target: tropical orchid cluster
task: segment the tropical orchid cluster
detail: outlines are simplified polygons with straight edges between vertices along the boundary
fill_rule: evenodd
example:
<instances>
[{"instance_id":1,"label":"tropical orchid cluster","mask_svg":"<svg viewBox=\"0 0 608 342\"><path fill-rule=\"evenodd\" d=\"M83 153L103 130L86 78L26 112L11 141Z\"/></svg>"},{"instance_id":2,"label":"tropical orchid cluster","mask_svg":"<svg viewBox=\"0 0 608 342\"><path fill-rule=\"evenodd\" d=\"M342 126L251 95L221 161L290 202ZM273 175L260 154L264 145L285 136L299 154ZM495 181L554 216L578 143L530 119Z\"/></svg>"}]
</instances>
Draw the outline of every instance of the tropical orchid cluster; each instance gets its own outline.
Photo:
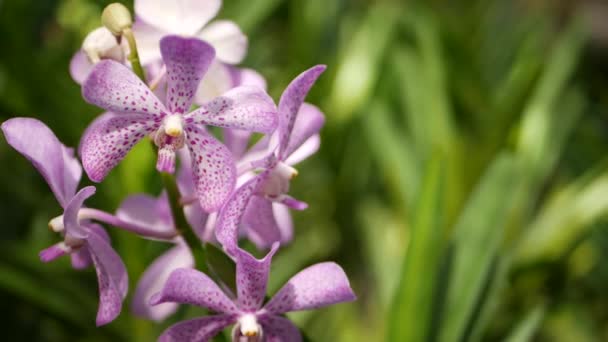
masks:
<instances>
[{"instance_id":1,"label":"tropical orchid cluster","mask_svg":"<svg viewBox=\"0 0 608 342\"><path fill-rule=\"evenodd\" d=\"M8 144L29 160L45 179L63 210L62 214L50 220L49 228L61 236L60 242L40 252L40 259L46 263L68 254L75 270L95 266L99 286L99 308L96 320L97 325L109 324L119 315L129 287L125 266L101 224L129 231L147 239L159 240L175 245L151 264L136 285L131 306L135 314L160 322L175 312L180 303L201 306L214 314L172 325L159 337L159 341L208 341L232 324L232 341L300 341L302 337L297 327L283 316L286 312L312 309L356 299L344 272L337 264L329 262L313 265L299 272L268 301L266 290L273 254L293 238L293 225L289 210L306 210L307 204L288 195L290 182L298 173L294 166L317 151L320 143L319 132L324 123L324 116L318 108L304 102L307 93L325 69L322 65L312 67L298 76L287 86L277 105L267 93L264 77L252 70L235 67L246 55L248 40L235 23L223 20L210 21L221 8L221 0L135 0L135 23L128 10L120 4L110 4L101 16L104 25L89 34L72 60L70 70L73 79L81 85L84 100L104 110L84 132L77 150L65 147L45 124L33 118L12 118L1 125ZM102 182L139 141L148 140L157 153L156 169L161 173L167 190L157 196L138 194L127 197L114 213L84 206L84 201L96 192L94 185L78 190L83 168L92 182ZM236 267L235 285L218 277L205 257L205 250L219 246ZM239 246L239 238L248 238L259 250L269 250L264 258L257 259Z\"/></svg>"}]
</instances>

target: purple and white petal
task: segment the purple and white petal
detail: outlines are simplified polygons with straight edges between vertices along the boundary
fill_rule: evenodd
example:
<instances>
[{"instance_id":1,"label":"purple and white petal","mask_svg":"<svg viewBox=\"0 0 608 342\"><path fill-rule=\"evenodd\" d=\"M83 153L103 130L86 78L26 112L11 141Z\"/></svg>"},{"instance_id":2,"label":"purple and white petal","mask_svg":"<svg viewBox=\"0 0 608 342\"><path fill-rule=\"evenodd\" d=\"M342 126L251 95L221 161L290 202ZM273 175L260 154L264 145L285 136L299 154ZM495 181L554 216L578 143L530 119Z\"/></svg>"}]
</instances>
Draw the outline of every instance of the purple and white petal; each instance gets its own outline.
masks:
<instances>
[{"instance_id":1,"label":"purple and white petal","mask_svg":"<svg viewBox=\"0 0 608 342\"><path fill-rule=\"evenodd\" d=\"M216 59L212 63L200 84L196 92L194 102L199 105L201 105L221 95L236 86L232 71L233 67L227 64L223 63Z\"/></svg>"},{"instance_id":2,"label":"purple and white petal","mask_svg":"<svg viewBox=\"0 0 608 342\"><path fill-rule=\"evenodd\" d=\"M316 81L319 76L325 71L326 66L322 65L317 65L305 71L295 78L287 87L280 98L279 105L279 128L280 140L279 159L283 160L287 156L285 153L290 141L290 137L296 120L297 115L304 100L310 89Z\"/></svg>"},{"instance_id":3,"label":"purple and white petal","mask_svg":"<svg viewBox=\"0 0 608 342\"><path fill-rule=\"evenodd\" d=\"M187 143L191 156L191 162L194 180L200 204L203 210L209 213L216 211L224 204L230 195L234 188L236 180L236 172L234 162L230 151L221 143L211 135L202 129L192 124L186 126Z\"/></svg>"},{"instance_id":4,"label":"purple and white petal","mask_svg":"<svg viewBox=\"0 0 608 342\"><path fill-rule=\"evenodd\" d=\"M123 221L148 228L160 232L165 232L169 233L175 231L173 220L171 215L167 196L163 193L160 197L156 198L145 194L138 194L127 197L120 205L116 212L116 216Z\"/></svg>"},{"instance_id":5,"label":"purple and white petal","mask_svg":"<svg viewBox=\"0 0 608 342\"><path fill-rule=\"evenodd\" d=\"M80 270L87 268L91 265L92 261L88 247L84 245L79 249L71 253L70 255L72 267L75 269Z\"/></svg>"},{"instance_id":6,"label":"purple and white petal","mask_svg":"<svg viewBox=\"0 0 608 342\"><path fill-rule=\"evenodd\" d=\"M233 79L235 86L241 86L246 85L255 86L267 91L267 85L266 81L262 75L253 69L230 67Z\"/></svg>"},{"instance_id":7,"label":"purple and white petal","mask_svg":"<svg viewBox=\"0 0 608 342\"><path fill-rule=\"evenodd\" d=\"M283 155L287 158L295 151L299 148L312 137L318 134L325 122L325 117L318 107L304 102L301 106L296 118L291 134L288 145L285 150Z\"/></svg>"},{"instance_id":8,"label":"purple and white petal","mask_svg":"<svg viewBox=\"0 0 608 342\"><path fill-rule=\"evenodd\" d=\"M259 320L263 328L264 337L266 342L301 342L302 338L298 328L288 319L278 316L271 315L261 316Z\"/></svg>"},{"instance_id":9,"label":"purple and white petal","mask_svg":"<svg viewBox=\"0 0 608 342\"><path fill-rule=\"evenodd\" d=\"M294 311L314 309L338 303L352 301L357 299L351 288L347 277L342 268L338 265L332 262L324 262L309 267L301 271L290 279L273 297L266 305L265 308L268 312L278 315L284 313Z\"/></svg>"},{"instance_id":10,"label":"purple and white petal","mask_svg":"<svg viewBox=\"0 0 608 342\"><path fill-rule=\"evenodd\" d=\"M93 186L87 186L79 191L70 201L66 207L63 216L63 224L65 228L66 236L82 239L86 238L89 234L88 230L85 230L80 224L78 214L83 205L85 200L90 197L96 192L96 188Z\"/></svg>"},{"instance_id":11,"label":"purple and white petal","mask_svg":"<svg viewBox=\"0 0 608 342\"><path fill-rule=\"evenodd\" d=\"M263 133L272 133L277 126L277 110L271 98L260 88L253 86L240 86L230 90L222 95L204 104L198 109L186 115L188 122L192 122L196 124L209 125L227 128L232 128L246 130Z\"/></svg>"},{"instance_id":12,"label":"purple and white petal","mask_svg":"<svg viewBox=\"0 0 608 342\"><path fill-rule=\"evenodd\" d=\"M133 313L139 316L153 320L158 322L163 320L175 312L179 305L175 303L166 303L150 306L150 299L152 295L160 291L172 272L179 268L194 268L194 260L189 250L184 244L180 243L163 254L155 260L146 270L138 282L133 298L132 307Z\"/></svg>"},{"instance_id":13,"label":"purple and white petal","mask_svg":"<svg viewBox=\"0 0 608 342\"><path fill-rule=\"evenodd\" d=\"M263 303L266 293L269 272L272 259L280 244L276 242L272 247L268 254L262 259L258 260L246 251L239 248L236 255L236 282L239 308L243 311L250 312L258 311Z\"/></svg>"},{"instance_id":14,"label":"purple and white petal","mask_svg":"<svg viewBox=\"0 0 608 342\"><path fill-rule=\"evenodd\" d=\"M98 326L106 324L114 320L120 314L122 306L122 302L127 293L128 287L128 278L125 266L120 258L105 239L94 231L91 230L87 239L87 243L96 271L98 279L100 300L96 322Z\"/></svg>"},{"instance_id":15,"label":"purple and white petal","mask_svg":"<svg viewBox=\"0 0 608 342\"><path fill-rule=\"evenodd\" d=\"M157 342L181 342L185 341L194 342L205 342L210 341L225 328L230 325L235 323L236 319L235 315L216 315L184 321L173 325L166 329L159 338Z\"/></svg>"},{"instance_id":16,"label":"purple and white petal","mask_svg":"<svg viewBox=\"0 0 608 342\"><path fill-rule=\"evenodd\" d=\"M226 128L223 132L224 143L233 154L234 158L238 160L242 156L243 156L247 149L249 141L253 133L248 131L243 130Z\"/></svg>"},{"instance_id":17,"label":"purple and white petal","mask_svg":"<svg viewBox=\"0 0 608 342\"><path fill-rule=\"evenodd\" d=\"M262 182L268 175L269 171L265 171L247 182L236 190L230 197L220 212L217 223L215 232L217 240L222 245L224 250L230 255L235 257L238 247L239 224L245 212L245 210L251 198L255 193Z\"/></svg>"},{"instance_id":18,"label":"purple and white petal","mask_svg":"<svg viewBox=\"0 0 608 342\"><path fill-rule=\"evenodd\" d=\"M260 249L265 249L270 247L273 243L282 241L281 231L276 220L275 219L273 209L273 203L263 197L257 196L253 196L249 202L243 218L242 223L249 239Z\"/></svg>"},{"instance_id":19,"label":"purple and white petal","mask_svg":"<svg viewBox=\"0 0 608 342\"><path fill-rule=\"evenodd\" d=\"M201 80L215 57L215 51L212 46L201 40L194 38L185 38L177 36L168 36L161 39L160 45L161 53L167 69L167 98L166 100L168 108L172 113L185 113L189 111L193 98Z\"/></svg>"},{"instance_id":20,"label":"purple and white petal","mask_svg":"<svg viewBox=\"0 0 608 342\"><path fill-rule=\"evenodd\" d=\"M296 165L309 157L318 151L321 143L320 135L316 134L318 135L314 135L304 142L301 146L291 153L285 160L285 164L292 166Z\"/></svg>"},{"instance_id":21,"label":"purple and white petal","mask_svg":"<svg viewBox=\"0 0 608 342\"><path fill-rule=\"evenodd\" d=\"M87 129L81 141L80 150L84 169L92 181L99 182L120 162L137 142L157 129L159 124L152 115L133 114L128 116L122 115L109 115L103 119L95 120Z\"/></svg>"},{"instance_id":22,"label":"purple and white petal","mask_svg":"<svg viewBox=\"0 0 608 342\"><path fill-rule=\"evenodd\" d=\"M70 62L69 71L72 78L77 84L82 84L88 76L92 69L93 69L94 65L89 59L84 51L80 50L72 57Z\"/></svg>"},{"instance_id":23,"label":"purple and white petal","mask_svg":"<svg viewBox=\"0 0 608 342\"><path fill-rule=\"evenodd\" d=\"M225 20L216 20L203 28L199 34L198 37L210 43L215 48L218 59L224 63L233 64L238 64L243 60L246 54L248 45L248 40L237 24L231 21Z\"/></svg>"},{"instance_id":24,"label":"purple and white petal","mask_svg":"<svg viewBox=\"0 0 608 342\"><path fill-rule=\"evenodd\" d=\"M69 253L69 249L67 247L64 242L60 242L49 247L39 252L39 257L42 262L46 263L51 262L62 256L63 256Z\"/></svg>"},{"instance_id":25,"label":"purple and white petal","mask_svg":"<svg viewBox=\"0 0 608 342\"><path fill-rule=\"evenodd\" d=\"M274 203L272 204L274 216L280 231L281 241L280 239L282 245L289 242L293 239L294 227L292 217L288 207L282 204L278 203Z\"/></svg>"},{"instance_id":26,"label":"purple and white petal","mask_svg":"<svg viewBox=\"0 0 608 342\"><path fill-rule=\"evenodd\" d=\"M147 66L161 60L162 58L159 44L162 37L166 35L166 33L138 18L133 25L133 32L136 40L139 58L142 65Z\"/></svg>"},{"instance_id":27,"label":"purple and white petal","mask_svg":"<svg viewBox=\"0 0 608 342\"><path fill-rule=\"evenodd\" d=\"M170 302L194 305L202 307L218 313L233 314L239 312L233 301L205 274L196 270L189 268L180 268L172 272L161 291L152 296L149 302L153 305Z\"/></svg>"},{"instance_id":28,"label":"purple and white petal","mask_svg":"<svg viewBox=\"0 0 608 342\"><path fill-rule=\"evenodd\" d=\"M222 0L207 0L203 1L197 0L135 0L134 7L136 16L150 24L154 25L163 31L167 33L186 35L194 35L214 17L216 16L222 4Z\"/></svg>"},{"instance_id":29,"label":"purple and white petal","mask_svg":"<svg viewBox=\"0 0 608 342\"><path fill-rule=\"evenodd\" d=\"M30 161L41 174L49 185L60 205L64 208L75 193L82 174L82 168L70 149L66 148L46 125L37 119L29 118L13 118L2 123L1 127L7 141L10 145Z\"/></svg>"},{"instance_id":30,"label":"purple and white petal","mask_svg":"<svg viewBox=\"0 0 608 342\"><path fill-rule=\"evenodd\" d=\"M82 95L87 102L112 112L125 114L129 113L142 114L159 117L166 112L165 108L161 102L143 82L134 74L132 70L122 64L112 60L102 60L96 64L85 81L82 87Z\"/></svg>"}]
</instances>

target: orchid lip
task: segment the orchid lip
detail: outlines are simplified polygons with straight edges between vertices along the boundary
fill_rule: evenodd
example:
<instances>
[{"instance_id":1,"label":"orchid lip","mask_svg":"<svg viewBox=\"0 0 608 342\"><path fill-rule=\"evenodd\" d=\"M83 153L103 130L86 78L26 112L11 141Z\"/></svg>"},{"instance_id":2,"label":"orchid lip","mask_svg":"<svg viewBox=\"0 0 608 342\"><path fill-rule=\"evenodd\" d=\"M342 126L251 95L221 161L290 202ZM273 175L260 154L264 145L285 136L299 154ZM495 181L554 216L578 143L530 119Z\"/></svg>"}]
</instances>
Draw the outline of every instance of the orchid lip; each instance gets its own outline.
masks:
<instances>
[{"instance_id":1,"label":"orchid lip","mask_svg":"<svg viewBox=\"0 0 608 342\"><path fill-rule=\"evenodd\" d=\"M183 120L180 114L173 114L165 117L164 127L164 131L166 135L173 137L178 137L182 135L184 130L183 125Z\"/></svg>"},{"instance_id":2,"label":"orchid lip","mask_svg":"<svg viewBox=\"0 0 608 342\"><path fill-rule=\"evenodd\" d=\"M250 337L255 337L261 335L261 327L258 323L255 314L245 314L238 319L238 323L240 332L243 336Z\"/></svg>"}]
</instances>

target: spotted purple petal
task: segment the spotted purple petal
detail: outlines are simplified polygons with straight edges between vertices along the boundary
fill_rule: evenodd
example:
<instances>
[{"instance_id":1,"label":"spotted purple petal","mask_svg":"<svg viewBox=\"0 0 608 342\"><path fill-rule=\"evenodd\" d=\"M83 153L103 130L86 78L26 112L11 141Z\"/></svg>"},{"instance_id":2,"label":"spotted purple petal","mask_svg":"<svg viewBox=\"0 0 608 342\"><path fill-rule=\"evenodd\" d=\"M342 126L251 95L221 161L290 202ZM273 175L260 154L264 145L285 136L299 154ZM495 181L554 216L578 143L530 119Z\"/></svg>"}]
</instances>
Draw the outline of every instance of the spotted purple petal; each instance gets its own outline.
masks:
<instances>
[{"instance_id":1,"label":"spotted purple petal","mask_svg":"<svg viewBox=\"0 0 608 342\"><path fill-rule=\"evenodd\" d=\"M265 198L258 196L253 196L248 204L243 217L243 224L249 238L258 248L263 249L270 247L274 242L281 241L281 231L275 218L273 210L273 203Z\"/></svg>"},{"instance_id":2,"label":"spotted purple petal","mask_svg":"<svg viewBox=\"0 0 608 342\"><path fill-rule=\"evenodd\" d=\"M196 305L219 313L232 314L236 313L238 310L232 300L205 274L196 270L187 268L180 268L172 272L169 277L162 290L151 298L150 303L153 305L169 302Z\"/></svg>"},{"instance_id":3,"label":"spotted purple petal","mask_svg":"<svg viewBox=\"0 0 608 342\"><path fill-rule=\"evenodd\" d=\"M67 205L64 212L63 217L63 224L65 228L65 231L69 236L81 239L85 238L89 235L87 230L86 230L80 225L78 217L78 213L82 207L85 200L90 197L94 194L96 190L94 186L87 186L79 191L70 201Z\"/></svg>"},{"instance_id":4,"label":"spotted purple petal","mask_svg":"<svg viewBox=\"0 0 608 342\"><path fill-rule=\"evenodd\" d=\"M295 151L301 147L306 142L320 131L325 122L324 114L315 106L304 102L301 106L296 118L289 140L288 146L285 148L284 155L286 159Z\"/></svg>"},{"instance_id":5,"label":"spotted purple petal","mask_svg":"<svg viewBox=\"0 0 608 342\"><path fill-rule=\"evenodd\" d=\"M200 108L186 115L187 121L197 124L217 126L219 127L239 129L264 133L270 133L274 131L277 126L277 113L276 108L270 97L260 88L253 86L240 86L230 90L222 95L206 103L202 104Z\"/></svg>"},{"instance_id":6,"label":"spotted purple petal","mask_svg":"<svg viewBox=\"0 0 608 342\"><path fill-rule=\"evenodd\" d=\"M235 315L216 315L184 321L173 325L166 329L159 338L157 342L181 342L185 341L200 342L205 342L209 341L226 327L235 323L236 319Z\"/></svg>"},{"instance_id":7,"label":"spotted purple petal","mask_svg":"<svg viewBox=\"0 0 608 342\"><path fill-rule=\"evenodd\" d=\"M118 62L106 59L97 63L85 81L82 87L82 93L85 100L90 103L112 112L119 113L131 113L144 114L158 116L166 112L165 108L161 102L143 82L126 66Z\"/></svg>"},{"instance_id":8,"label":"spotted purple petal","mask_svg":"<svg viewBox=\"0 0 608 342\"><path fill-rule=\"evenodd\" d=\"M160 291L172 272L179 268L190 268L194 267L194 260L188 248L182 242L163 254L159 257L146 269L138 283L134 293L132 306L133 311L136 315L156 321L162 321L177 310L179 304L173 303L167 303L151 306L149 302L152 295Z\"/></svg>"},{"instance_id":9,"label":"spotted purple petal","mask_svg":"<svg viewBox=\"0 0 608 342\"><path fill-rule=\"evenodd\" d=\"M116 212L117 217L126 222L146 227L159 232L175 232L173 221L170 211L167 195L163 193L160 197L156 198L145 194L138 194L127 197L120 205Z\"/></svg>"},{"instance_id":10,"label":"spotted purple petal","mask_svg":"<svg viewBox=\"0 0 608 342\"><path fill-rule=\"evenodd\" d=\"M262 326L266 342L301 342L302 338L298 328L293 323L287 319L282 317L271 315L260 317L260 323Z\"/></svg>"},{"instance_id":11,"label":"spotted purple petal","mask_svg":"<svg viewBox=\"0 0 608 342\"><path fill-rule=\"evenodd\" d=\"M185 113L189 111L195 93L203 76L209 67L215 56L215 51L212 46L201 40L194 38L185 38L177 36L167 36L160 40L161 53L167 69L167 102L169 110L173 113Z\"/></svg>"},{"instance_id":12,"label":"spotted purple petal","mask_svg":"<svg viewBox=\"0 0 608 342\"><path fill-rule=\"evenodd\" d=\"M324 262L309 267L301 271L290 279L273 297L264 307L267 311L278 315L287 312L303 310L314 309L342 302L353 301L356 297L351 288L348 279L346 275L340 266L332 262Z\"/></svg>"},{"instance_id":13,"label":"spotted purple petal","mask_svg":"<svg viewBox=\"0 0 608 342\"><path fill-rule=\"evenodd\" d=\"M10 145L30 161L41 174L49 185L60 205L64 208L75 193L82 174L82 169L72 150L64 146L47 126L40 121L32 118L13 118L2 123L1 127L7 141Z\"/></svg>"},{"instance_id":14,"label":"spotted purple petal","mask_svg":"<svg viewBox=\"0 0 608 342\"><path fill-rule=\"evenodd\" d=\"M279 246L279 243L275 243L267 255L263 259L259 260L254 257L246 251L239 248L236 255L236 282L238 298L238 305L241 310L250 312L257 311L261 306L264 300L272 258Z\"/></svg>"},{"instance_id":15,"label":"spotted purple petal","mask_svg":"<svg viewBox=\"0 0 608 342\"><path fill-rule=\"evenodd\" d=\"M98 279L100 299L96 322L98 326L106 324L115 319L120 313L122 306L122 302L127 293L128 287L128 279L125 266L120 258L105 239L94 231L90 229L87 244L95 267Z\"/></svg>"},{"instance_id":16,"label":"spotted purple petal","mask_svg":"<svg viewBox=\"0 0 608 342\"><path fill-rule=\"evenodd\" d=\"M310 89L317 79L325 70L327 66L321 65L317 65L305 71L298 76L287 86L280 99L279 106L279 130L280 138L279 159L283 160L287 156L285 153L290 141L290 137L297 115L304 100Z\"/></svg>"},{"instance_id":17,"label":"spotted purple petal","mask_svg":"<svg viewBox=\"0 0 608 342\"><path fill-rule=\"evenodd\" d=\"M203 129L191 124L186 127L187 141L187 145L190 151L191 162L194 180L200 204L203 210L209 212L213 212L219 209L226 201L233 189L236 181L236 171L233 159L229 150L221 143Z\"/></svg>"},{"instance_id":18,"label":"spotted purple petal","mask_svg":"<svg viewBox=\"0 0 608 342\"><path fill-rule=\"evenodd\" d=\"M109 115L103 119L95 120L87 130L82 138L80 149L84 169L92 181L99 182L119 163L136 143L147 135L155 131L159 126L159 122L152 115Z\"/></svg>"},{"instance_id":19,"label":"spotted purple petal","mask_svg":"<svg viewBox=\"0 0 608 342\"><path fill-rule=\"evenodd\" d=\"M217 239L228 254L235 257L238 247L238 241L239 225L252 195L256 192L261 183L268 175L270 171L266 171L253 178L244 184L232 194L220 212L217 223L215 233Z\"/></svg>"}]
</instances>

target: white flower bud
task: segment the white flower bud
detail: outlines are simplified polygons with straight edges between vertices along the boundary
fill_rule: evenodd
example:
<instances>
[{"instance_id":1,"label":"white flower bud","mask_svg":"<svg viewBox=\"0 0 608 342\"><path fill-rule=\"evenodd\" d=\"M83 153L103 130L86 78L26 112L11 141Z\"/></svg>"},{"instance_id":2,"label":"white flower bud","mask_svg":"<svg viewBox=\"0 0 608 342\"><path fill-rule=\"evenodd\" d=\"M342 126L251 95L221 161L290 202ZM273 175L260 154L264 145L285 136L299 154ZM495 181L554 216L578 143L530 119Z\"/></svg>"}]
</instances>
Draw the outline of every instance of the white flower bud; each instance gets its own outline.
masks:
<instances>
[{"instance_id":1,"label":"white flower bud","mask_svg":"<svg viewBox=\"0 0 608 342\"><path fill-rule=\"evenodd\" d=\"M101 20L102 18L102 24L116 36L121 36L125 29L131 28L132 24L132 19L130 11L123 5L119 3L113 3L105 7L102 13Z\"/></svg>"},{"instance_id":2,"label":"white flower bud","mask_svg":"<svg viewBox=\"0 0 608 342\"><path fill-rule=\"evenodd\" d=\"M85 38L82 45L82 49L86 54L92 63L96 63L103 59L111 59L121 61L124 59L124 49L119 45L115 36L105 27L100 27L90 32Z\"/></svg>"}]
</instances>

